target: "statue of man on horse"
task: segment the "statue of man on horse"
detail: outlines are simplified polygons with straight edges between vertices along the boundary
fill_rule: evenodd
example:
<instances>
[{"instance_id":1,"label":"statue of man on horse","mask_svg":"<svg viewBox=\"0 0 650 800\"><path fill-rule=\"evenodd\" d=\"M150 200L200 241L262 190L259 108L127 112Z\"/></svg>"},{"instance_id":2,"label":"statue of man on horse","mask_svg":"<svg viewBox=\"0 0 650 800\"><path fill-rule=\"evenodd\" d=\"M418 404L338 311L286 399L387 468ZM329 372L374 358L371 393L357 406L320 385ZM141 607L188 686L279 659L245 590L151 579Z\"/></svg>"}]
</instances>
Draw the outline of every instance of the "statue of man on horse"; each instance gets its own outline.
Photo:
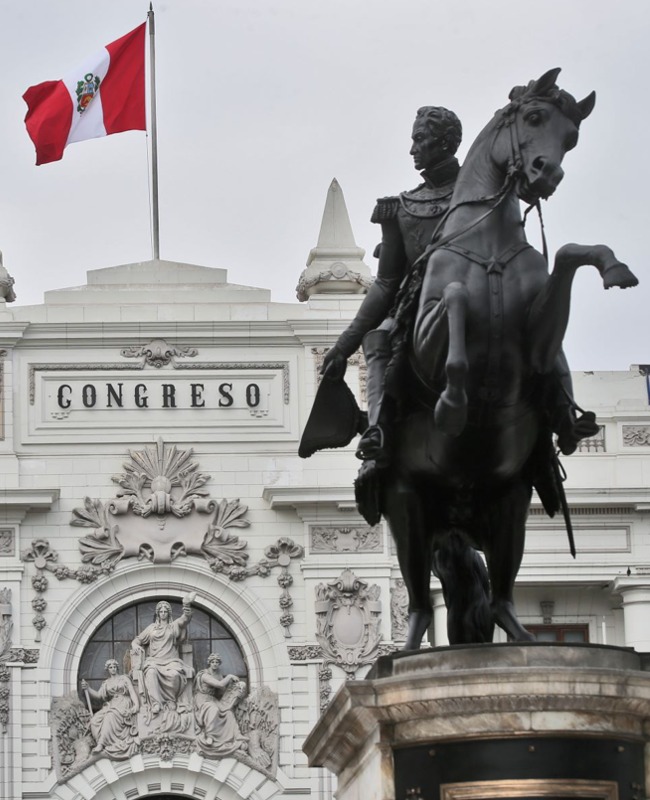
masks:
<instances>
[{"instance_id":1,"label":"statue of man on horse","mask_svg":"<svg viewBox=\"0 0 650 800\"><path fill-rule=\"evenodd\" d=\"M535 206L554 192L563 175L561 159L577 143L579 124L593 109L595 94L579 102L554 84L560 70L551 70L538 80L512 90L509 104L498 112L475 141L460 172L455 155L462 131L457 117L445 108L420 108L413 129L412 155L426 182L413 191L379 201L372 218L383 226L377 278L352 323L325 357L323 381L342 381L346 360L362 341L368 368L368 428L362 434L356 454L365 461L356 485L360 510L372 525L384 514L395 539L400 566L409 592L409 632L405 648L417 648L431 619L430 576L432 570L440 577L447 606L450 643L490 641L494 622L516 641L530 638L513 611L512 591L523 553L525 524L533 486L551 516L561 508L571 529L551 434L564 454L572 453L581 439L598 431L594 415L580 410L574 400L569 370L561 346L568 319L572 275L579 266L592 263L600 270L605 286L635 286L636 279L608 248L567 245L559 251L550 276L545 255L534 250L525 239L519 201ZM302 456L313 453L321 436L318 397L300 446ZM487 570L474 548L485 553Z\"/></svg>"}]
</instances>

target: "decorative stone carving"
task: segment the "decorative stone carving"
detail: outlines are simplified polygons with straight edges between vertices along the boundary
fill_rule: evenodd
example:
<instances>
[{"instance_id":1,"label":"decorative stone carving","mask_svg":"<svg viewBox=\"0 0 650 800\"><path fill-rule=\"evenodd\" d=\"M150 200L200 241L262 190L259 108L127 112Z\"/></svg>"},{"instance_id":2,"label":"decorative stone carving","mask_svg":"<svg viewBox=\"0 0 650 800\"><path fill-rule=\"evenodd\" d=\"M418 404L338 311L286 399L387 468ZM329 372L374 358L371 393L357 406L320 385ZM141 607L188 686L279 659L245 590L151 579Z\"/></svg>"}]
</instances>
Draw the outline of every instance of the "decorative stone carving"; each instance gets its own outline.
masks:
<instances>
[{"instance_id":1,"label":"decorative stone carving","mask_svg":"<svg viewBox=\"0 0 650 800\"><path fill-rule=\"evenodd\" d=\"M4 660L0 662L0 729L3 735L7 733L9 719L10 677L10 672Z\"/></svg>"},{"instance_id":2,"label":"decorative stone carving","mask_svg":"<svg viewBox=\"0 0 650 800\"><path fill-rule=\"evenodd\" d=\"M13 628L11 598L11 590L3 587L0 591L0 661L7 660L11 652L12 634Z\"/></svg>"},{"instance_id":3,"label":"decorative stone carving","mask_svg":"<svg viewBox=\"0 0 650 800\"><path fill-rule=\"evenodd\" d=\"M142 742L141 751L144 754L148 754L159 755L161 761L166 762L170 761L178 754L189 754L195 751L195 742L191 739L184 737L167 734L162 734L156 736L150 737Z\"/></svg>"},{"instance_id":4,"label":"decorative stone carving","mask_svg":"<svg viewBox=\"0 0 650 800\"><path fill-rule=\"evenodd\" d=\"M194 682L194 705L195 719L198 735L197 742L199 750L202 754L223 757L229 756L237 752L246 752L248 748L246 738L242 735L235 714L235 709L246 693L246 685L233 674L223 676L220 670L221 658L218 653L212 653L208 658L206 668L198 672Z\"/></svg>"},{"instance_id":5,"label":"decorative stone carving","mask_svg":"<svg viewBox=\"0 0 650 800\"><path fill-rule=\"evenodd\" d=\"M10 682L11 675L6 663L11 658L12 652L11 644L13 627L11 599L11 590L3 587L0 591L0 729L4 735L8 730L9 714Z\"/></svg>"},{"instance_id":6,"label":"decorative stone carving","mask_svg":"<svg viewBox=\"0 0 650 800\"><path fill-rule=\"evenodd\" d=\"M93 528L91 535L79 539L83 562L99 567L113 568L122 558L136 557L154 562L169 562L180 556L206 554L203 550L204 541L210 540L210 558L215 559L215 531L218 531L219 549L228 548L229 540L223 529L230 527L247 527L249 523L243 518L247 508L236 501L223 500L218 504L204 487L210 477L198 470L198 463L192 460L193 450L181 450L174 446L166 446L160 437L155 446L139 451L129 451L130 461L124 464L124 472L112 478L120 486L115 499L105 504L98 499L84 498L84 507L74 509L71 525Z\"/></svg>"},{"instance_id":7,"label":"decorative stone carving","mask_svg":"<svg viewBox=\"0 0 650 800\"><path fill-rule=\"evenodd\" d=\"M391 623L392 637L394 641L406 641L408 626L408 595L403 578L398 578L391 590Z\"/></svg>"},{"instance_id":8,"label":"decorative stone carving","mask_svg":"<svg viewBox=\"0 0 650 800\"><path fill-rule=\"evenodd\" d=\"M316 660L320 659L322 656L322 652L319 645L302 645L300 646L290 646L288 649L289 659L293 662L298 662Z\"/></svg>"},{"instance_id":9,"label":"decorative stone carving","mask_svg":"<svg viewBox=\"0 0 650 800\"><path fill-rule=\"evenodd\" d=\"M149 344L142 346L133 346L125 348L121 350L121 355L127 358L143 358L143 364L157 368L171 364L176 367L175 358L191 358L197 356L199 351L194 348L173 346L167 343L166 339L160 338L152 340Z\"/></svg>"},{"instance_id":10,"label":"decorative stone carving","mask_svg":"<svg viewBox=\"0 0 650 800\"><path fill-rule=\"evenodd\" d=\"M52 699L52 703L50 720L54 745L53 749L54 763L57 775L60 781L66 780L81 770L92 757L91 753L93 742L89 727L91 716L90 712L78 698L74 692L65 696Z\"/></svg>"},{"instance_id":11,"label":"decorative stone carving","mask_svg":"<svg viewBox=\"0 0 650 800\"><path fill-rule=\"evenodd\" d=\"M15 552L14 537L14 531L11 529L2 529L0 532L0 557L4 557L13 556Z\"/></svg>"},{"instance_id":12,"label":"decorative stone carving","mask_svg":"<svg viewBox=\"0 0 650 800\"><path fill-rule=\"evenodd\" d=\"M378 585L368 586L368 583L356 577L352 571L345 569L338 578L326 584L317 584L315 606L317 626L316 636L325 658L325 664L334 664L344 670L349 678L354 677L358 668L363 665L373 663L377 656L381 637L379 626L381 612L380 589Z\"/></svg>"},{"instance_id":13,"label":"decorative stone carving","mask_svg":"<svg viewBox=\"0 0 650 800\"><path fill-rule=\"evenodd\" d=\"M16 299L16 295L13 287L15 283L14 279L7 271L3 264L3 257L0 251L0 298L2 298L8 303L14 302Z\"/></svg>"},{"instance_id":14,"label":"decorative stone carving","mask_svg":"<svg viewBox=\"0 0 650 800\"><path fill-rule=\"evenodd\" d=\"M98 499L84 498L84 507L74 509L70 525L92 529L90 533L79 540L82 566L75 569L58 563L58 554L51 550L46 540L34 540L30 549L23 552L22 559L35 564L38 574L31 579L37 595L33 605L37 614L32 621L37 630L36 641L40 641L40 632L46 623L42 613L47 607L43 595L48 584L44 571L52 572L60 580L73 578L85 584L111 573L122 559L134 557L152 562L171 562L180 557L194 555L204 558L215 573L223 574L233 581L242 581L253 575L267 578L275 568L280 570L277 580L281 590L279 600L281 624L288 639L291 635L293 601L289 592L294 580L289 570L291 561L303 557L304 549L286 536L265 548L264 557L254 564L248 564L247 542L230 533L228 529L248 527L247 508L236 499L215 501L203 487L209 478L198 470L198 464L192 460L192 450L180 450L174 446L168 449L160 438L155 447L130 453L131 461L124 465L125 472L113 479L121 487L115 499L105 503Z\"/></svg>"},{"instance_id":15,"label":"decorative stone carving","mask_svg":"<svg viewBox=\"0 0 650 800\"><path fill-rule=\"evenodd\" d=\"M326 709L330 702L332 691L331 683L330 682L332 678L332 671L330 667L327 663L322 663L319 668L319 686L320 708L321 713Z\"/></svg>"},{"instance_id":16,"label":"decorative stone carving","mask_svg":"<svg viewBox=\"0 0 650 800\"><path fill-rule=\"evenodd\" d=\"M650 446L650 426L646 425L622 425L623 445L629 447L640 446Z\"/></svg>"},{"instance_id":17,"label":"decorative stone carving","mask_svg":"<svg viewBox=\"0 0 650 800\"><path fill-rule=\"evenodd\" d=\"M47 608L47 603L43 595L49 584L48 580L44 573L46 569L54 569L53 565L58 559L58 554L50 549L48 540L37 539L32 541L32 545L30 549L23 552L21 556L24 561L33 562L37 570L37 574L31 580L36 596L32 601L32 607L36 613L32 619L32 623L36 630L35 641L41 641L41 632L47 624L42 612Z\"/></svg>"},{"instance_id":18,"label":"decorative stone carving","mask_svg":"<svg viewBox=\"0 0 650 800\"><path fill-rule=\"evenodd\" d=\"M277 696L269 687L261 686L255 689L238 704L235 711L241 732L248 740L248 753L239 755L239 760L273 776L277 770L279 746L279 724L280 716Z\"/></svg>"},{"instance_id":19,"label":"decorative stone carving","mask_svg":"<svg viewBox=\"0 0 650 800\"><path fill-rule=\"evenodd\" d=\"M108 676L98 691L92 690L83 678L81 686L87 701L89 713L93 713L92 701L102 704L100 708L90 719L89 724L90 731L95 744L91 752L115 759L127 758L137 752L137 715L139 708L139 700L132 681L128 676L119 674L119 665L115 659L109 659L105 665Z\"/></svg>"},{"instance_id":20,"label":"decorative stone carving","mask_svg":"<svg viewBox=\"0 0 650 800\"><path fill-rule=\"evenodd\" d=\"M359 286L358 291L367 291L372 284L373 280L357 272L347 269L343 262L333 263L332 268L308 275L304 271L300 278L296 290L296 297L301 302L306 301L316 286L320 292L328 290L324 288L329 284L333 287L331 291L340 291L340 286Z\"/></svg>"},{"instance_id":21,"label":"decorative stone carving","mask_svg":"<svg viewBox=\"0 0 650 800\"><path fill-rule=\"evenodd\" d=\"M381 525L374 526L362 525L345 527L339 526L310 526L309 531L311 548L311 552L337 553L344 552L383 552L383 541Z\"/></svg>"},{"instance_id":22,"label":"decorative stone carving","mask_svg":"<svg viewBox=\"0 0 650 800\"><path fill-rule=\"evenodd\" d=\"M279 604L280 608L283 612L280 617L280 622L284 629L285 638L291 638L290 627L294 620L293 614L288 610L294 605L288 589L293 585L293 578L289 571L289 567L292 559L299 559L303 557L305 551L301 546L296 544L289 537L283 537L274 544L264 549L268 567L280 567L281 571L277 578L277 582L281 589Z\"/></svg>"},{"instance_id":23,"label":"decorative stone carving","mask_svg":"<svg viewBox=\"0 0 650 800\"><path fill-rule=\"evenodd\" d=\"M257 687L247 694L246 684L233 675L223 677L219 671L220 657L214 652L208 659L207 668L199 671L194 681L188 680L175 698L155 712L146 663L156 657L154 667L164 671L165 680L173 673L175 665L185 670L184 656L191 654L176 643L165 649L165 632L174 639L179 620L164 621L160 612L166 601L161 601L157 613L161 635L158 639L160 652L153 656L151 647L144 668L132 655L130 674L120 675L117 661L109 660L106 665L109 676L95 692L82 680L81 685L87 701L87 707L74 695L52 699L52 717L55 763L59 780L63 782L95 759L103 757L113 760L123 760L137 753L160 756L161 761L170 761L178 754L199 753L206 758L214 760L232 757L272 777L277 770L279 739L279 710L277 696L266 686ZM146 631L135 638L141 642L154 640ZM142 681L143 670L145 690L139 694L136 689ZM91 715L92 706L100 703L102 707ZM172 658L163 665L164 651Z\"/></svg>"},{"instance_id":24,"label":"decorative stone carving","mask_svg":"<svg viewBox=\"0 0 650 800\"><path fill-rule=\"evenodd\" d=\"M358 367L358 372L360 399L364 404L367 400L367 366L362 352L357 350L348 360L348 365ZM315 358L316 382L319 383L322 377L321 372L325 353L330 349L327 347L312 347L311 351Z\"/></svg>"},{"instance_id":25,"label":"decorative stone carving","mask_svg":"<svg viewBox=\"0 0 650 800\"><path fill-rule=\"evenodd\" d=\"M605 427L601 425L597 434L593 436L582 439L578 444L577 448L578 452L606 452Z\"/></svg>"},{"instance_id":26,"label":"decorative stone carving","mask_svg":"<svg viewBox=\"0 0 650 800\"><path fill-rule=\"evenodd\" d=\"M130 655L131 677L139 695L137 725L141 738L154 734L168 733L173 734L193 733L192 702L191 682L193 674L191 645L186 643L186 630L192 615L191 603L194 595L188 595L183 598L183 608L181 616L173 620L171 605L166 601L160 601L156 606L155 621L133 639Z\"/></svg>"}]
</instances>

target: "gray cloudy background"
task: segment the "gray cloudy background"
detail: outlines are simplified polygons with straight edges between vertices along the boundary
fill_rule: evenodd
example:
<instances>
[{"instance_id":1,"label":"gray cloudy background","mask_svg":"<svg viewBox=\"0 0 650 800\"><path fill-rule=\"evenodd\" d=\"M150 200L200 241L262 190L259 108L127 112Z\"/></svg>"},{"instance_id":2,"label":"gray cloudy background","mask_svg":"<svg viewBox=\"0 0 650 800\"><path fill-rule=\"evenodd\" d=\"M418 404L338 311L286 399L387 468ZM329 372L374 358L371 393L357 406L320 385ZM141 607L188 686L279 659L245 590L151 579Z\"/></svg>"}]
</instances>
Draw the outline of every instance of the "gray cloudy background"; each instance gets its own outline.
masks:
<instances>
[{"instance_id":1,"label":"gray cloudy background","mask_svg":"<svg viewBox=\"0 0 650 800\"><path fill-rule=\"evenodd\" d=\"M534 4L525 0L401 0L160 0L155 5L162 258L228 269L230 282L271 288L274 301L295 301L295 287L311 247L316 243L327 187L334 176L342 186L358 244L367 250L366 263L377 268L371 254L380 231L368 222L375 198L413 187L419 182L409 155L411 124L417 107L428 104L445 105L456 111L465 126L460 158L495 110L505 104L510 88L561 65L560 85L581 98L594 88L598 96L595 112L582 126L580 145L565 158L566 179L543 210L551 252L567 241L608 243L637 272L642 284L635 290L603 292L596 270L583 269L577 278L566 349L573 369L627 369L630 364L650 362L647 314L650 280L644 241L650 227L648 129L650 6L646 0L546 0ZM149 3L131 0L1 0L0 99L2 104L0 244L6 267L15 278L19 305L41 303L44 290L85 284L85 270L151 259L146 138L141 131L70 145L61 162L35 167L34 151L23 124L26 107L21 97L27 86L59 77L93 52L137 26L145 17ZM532 214L528 226L530 241L539 243L538 225Z\"/></svg>"}]
</instances>

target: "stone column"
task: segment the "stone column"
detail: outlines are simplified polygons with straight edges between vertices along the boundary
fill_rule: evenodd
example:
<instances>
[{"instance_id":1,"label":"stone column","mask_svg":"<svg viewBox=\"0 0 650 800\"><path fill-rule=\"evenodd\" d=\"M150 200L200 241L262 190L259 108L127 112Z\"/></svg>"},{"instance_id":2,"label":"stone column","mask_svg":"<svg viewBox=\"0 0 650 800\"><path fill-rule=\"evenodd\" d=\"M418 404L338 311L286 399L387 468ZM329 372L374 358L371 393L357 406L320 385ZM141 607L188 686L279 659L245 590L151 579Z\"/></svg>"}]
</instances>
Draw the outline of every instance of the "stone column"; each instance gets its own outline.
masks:
<instances>
[{"instance_id":1,"label":"stone column","mask_svg":"<svg viewBox=\"0 0 650 800\"><path fill-rule=\"evenodd\" d=\"M622 597L625 633L625 645L633 648L639 652L650 652L650 575L646 576L622 576L615 579L612 586L613 593L618 594Z\"/></svg>"}]
</instances>

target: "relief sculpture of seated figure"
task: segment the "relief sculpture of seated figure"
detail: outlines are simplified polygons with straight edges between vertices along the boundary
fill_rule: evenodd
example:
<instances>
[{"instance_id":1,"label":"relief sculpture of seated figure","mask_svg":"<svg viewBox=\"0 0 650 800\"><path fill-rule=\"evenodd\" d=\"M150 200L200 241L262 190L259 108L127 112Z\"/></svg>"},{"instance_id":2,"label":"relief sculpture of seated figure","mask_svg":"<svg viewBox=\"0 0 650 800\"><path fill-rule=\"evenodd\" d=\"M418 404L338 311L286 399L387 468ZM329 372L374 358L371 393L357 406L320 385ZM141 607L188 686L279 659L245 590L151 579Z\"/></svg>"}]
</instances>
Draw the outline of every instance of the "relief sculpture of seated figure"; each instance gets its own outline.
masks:
<instances>
[{"instance_id":1,"label":"relief sculpture of seated figure","mask_svg":"<svg viewBox=\"0 0 650 800\"><path fill-rule=\"evenodd\" d=\"M171 604L166 601L160 601L155 608L154 622L133 639L131 653L132 676L141 694L145 726L167 731L186 732L191 724L191 705L186 687L193 676L193 668L181 659L181 646L187 636L187 630L192 614L191 604L193 596L184 597L182 615L173 620Z\"/></svg>"},{"instance_id":2,"label":"relief sculpture of seated figure","mask_svg":"<svg viewBox=\"0 0 650 800\"><path fill-rule=\"evenodd\" d=\"M207 668L198 672L194 685L194 699L196 724L199 731L198 742L200 751L206 755L225 757L234 753L247 750L247 740L241 733L234 709L246 693L246 684L233 674L223 676L220 669L222 659L217 652L208 655Z\"/></svg>"},{"instance_id":3,"label":"relief sculpture of seated figure","mask_svg":"<svg viewBox=\"0 0 650 800\"><path fill-rule=\"evenodd\" d=\"M129 676L119 674L118 660L110 659L104 664L108 677L101 685L98 691L91 689L85 679L81 679L81 688L90 702L103 704L90 720L90 731L96 743L92 754L101 754L111 758L119 759L128 758L138 750L137 735L135 720L139 705L139 700Z\"/></svg>"}]
</instances>

